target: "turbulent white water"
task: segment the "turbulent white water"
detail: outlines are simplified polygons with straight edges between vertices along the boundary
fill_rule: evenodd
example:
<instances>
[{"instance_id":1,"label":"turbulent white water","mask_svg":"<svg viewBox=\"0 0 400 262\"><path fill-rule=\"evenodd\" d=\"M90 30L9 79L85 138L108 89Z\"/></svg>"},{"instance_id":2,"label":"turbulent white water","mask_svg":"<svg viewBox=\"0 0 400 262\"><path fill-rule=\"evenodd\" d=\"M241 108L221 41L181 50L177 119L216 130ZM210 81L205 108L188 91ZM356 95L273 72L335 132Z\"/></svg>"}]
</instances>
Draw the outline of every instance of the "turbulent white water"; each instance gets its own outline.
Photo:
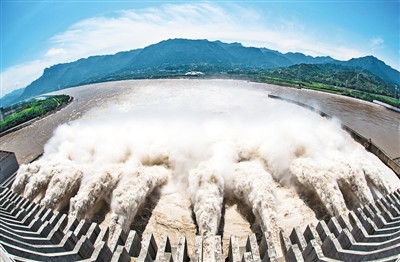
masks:
<instances>
[{"instance_id":1,"label":"turbulent white water","mask_svg":"<svg viewBox=\"0 0 400 262\"><path fill-rule=\"evenodd\" d=\"M216 234L221 216L221 212L223 199L224 181L218 171L207 163L201 163L198 168L190 171L189 176L189 190L192 196L193 210L196 216L196 220L199 228L200 235L204 236Z\"/></svg>"},{"instance_id":2,"label":"turbulent white water","mask_svg":"<svg viewBox=\"0 0 400 262\"><path fill-rule=\"evenodd\" d=\"M82 179L80 187L78 192L72 199L71 197L69 215L74 218L81 219L85 218L87 219L91 219L92 215L96 212L97 204L103 200L110 204L111 202L110 196L115 187L119 181L124 172L122 168L117 166L111 169L95 170L96 171L89 170L86 174Z\"/></svg>"},{"instance_id":3,"label":"turbulent white water","mask_svg":"<svg viewBox=\"0 0 400 262\"><path fill-rule=\"evenodd\" d=\"M274 193L274 188L272 176L264 169L262 164L258 161L245 161L236 164L234 169L233 190L234 193L237 198L243 200L247 205L251 207L258 221L261 225L263 230L273 241L275 243L279 243L278 228L276 218L275 209L276 203Z\"/></svg>"},{"instance_id":4,"label":"turbulent white water","mask_svg":"<svg viewBox=\"0 0 400 262\"><path fill-rule=\"evenodd\" d=\"M262 91L237 87L221 88L204 84L197 87L179 89L169 86L145 88L132 94L116 105L107 105L74 122L60 126L46 145L43 157L32 164L21 166L13 186L13 190L50 208L59 209L69 204L70 217L90 219L99 209L100 203L108 203L110 210L110 240L116 241L114 234L119 229L127 231L140 208L153 191L164 186L179 191L186 191L190 197L200 236L212 236L217 233L222 214L224 196L235 199L251 208L263 231L269 234L277 243L279 223L276 218L274 184L295 188L303 196L313 196L328 216L345 214L350 206L371 201L374 194L385 193L391 190L384 177L395 175L387 167L351 139L336 120L327 120L314 113L293 105L269 99Z\"/></svg>"},{"instance_id":5,"label":"turbulent white water","mask_svg":"<svg viewBox=\"0 0 400 262\"><path fill-rule=\"evenodd\" d=\"M22 165L19 167L18 174L12 186L12 190L17 193L22 194L24 191L24 189L31 176L38 173L40 169L40 163L41 162L37 161L30 164Z\"/></svg>"},{"instance_id":6,"label":"turbulent white water","mask_svg":"<svg viewBox=\"0 0 400 262\"><path fill-rule=\"evenodd\" d=\"M110 238L112 242L116 242L118 236L115 235L115 230L119 228L126 232L127 232L141 204L143 204L146 198L153 190L166 182L169 175L169 171L163 167L157 166L153 166L151 167L139 167L132 172L126 172L122 177L116 188L112 193L111 211L110 232Z\"/></svg>"}]
</instances>

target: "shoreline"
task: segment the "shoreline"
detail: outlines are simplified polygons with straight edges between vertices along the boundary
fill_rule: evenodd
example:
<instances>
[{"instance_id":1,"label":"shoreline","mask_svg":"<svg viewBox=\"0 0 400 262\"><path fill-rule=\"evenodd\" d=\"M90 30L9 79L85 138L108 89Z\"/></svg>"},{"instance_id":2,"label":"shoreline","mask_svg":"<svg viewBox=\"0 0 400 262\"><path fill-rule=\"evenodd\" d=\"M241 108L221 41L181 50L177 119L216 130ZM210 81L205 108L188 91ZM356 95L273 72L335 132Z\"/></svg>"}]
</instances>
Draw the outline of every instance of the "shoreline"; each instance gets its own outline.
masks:
<instances>
[{"instance_id":1,"label":"shoreline","mask_svg":"<svg viewBox=\"0 0 400 262\"><path fill-rule=\"evenodd\" d=\"M0 138L10 133L15 132L25 127L30 125L39 120L46 118L46 117L56 113L69 105L73 102L74 99L71 95L69 99L66 103L59 107L41 116L39 116L24 122L18 125L5 130L4 131L0 133Z\"/></svg>"}]
</instances>

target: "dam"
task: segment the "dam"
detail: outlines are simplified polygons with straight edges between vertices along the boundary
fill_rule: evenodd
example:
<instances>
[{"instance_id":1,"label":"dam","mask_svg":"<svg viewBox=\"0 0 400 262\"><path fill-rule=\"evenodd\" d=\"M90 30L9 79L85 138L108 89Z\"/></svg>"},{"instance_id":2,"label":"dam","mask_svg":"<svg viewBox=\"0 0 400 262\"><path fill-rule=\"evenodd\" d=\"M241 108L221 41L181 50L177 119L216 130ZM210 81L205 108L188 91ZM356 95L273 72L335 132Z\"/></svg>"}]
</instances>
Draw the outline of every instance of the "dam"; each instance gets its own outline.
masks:
<instances>
[{"instance_id":1,"label":"dam","mask_svg":"<svg viewBox=\"0 0 400 262\"><path fill-rule=\"evenodd\" d=\"M398 235L397 220L399 180L393 172L349 136L341 127L349 115L332 113L334 108L320 108L339 98L317 93L312 101L306 98L311 95L306 90L302 100L334 116L330 121L299 106L269 99L270 92L290 94L291 98L302 96L284 88L240 81L222 80L157 80L106 83L62 90L75 98L73 103L56 114L1 138L2 150L14 151L22 165L10 190L2 187L5 226L4 237L26 229L26 236L32 237L41 228L48 228L46 232L63 232L57 236L44 233L36 237L37 245L24 245L25 236L16 241L2 241L5 251L17 260L30 249L38 260L46 260L45 249L49 254L61 252L60 259L81 260L128 261L132 257L140 261L223 261L254 261L318 259L356 260L362 257L377 258L394 258L398 249L396 242ZM375 117L390 124L371 123L390 135L385 135L384 150L394 159L399 146L390 142L398 127L398 118L375 105L359 103L374 112ZM349 122L365 136L369 134L362 124L369 121L358 116ZM27 222L26 216L37 221L37 225L16 225L13 218ZM62 244L64 248L50 249L47 242ZM27 164L44 150L43 156L36 161ZM377 138L383 135L371 134L373 141ZM370 240L376 243L371 248Z\"/></svg>"}]
</instances>

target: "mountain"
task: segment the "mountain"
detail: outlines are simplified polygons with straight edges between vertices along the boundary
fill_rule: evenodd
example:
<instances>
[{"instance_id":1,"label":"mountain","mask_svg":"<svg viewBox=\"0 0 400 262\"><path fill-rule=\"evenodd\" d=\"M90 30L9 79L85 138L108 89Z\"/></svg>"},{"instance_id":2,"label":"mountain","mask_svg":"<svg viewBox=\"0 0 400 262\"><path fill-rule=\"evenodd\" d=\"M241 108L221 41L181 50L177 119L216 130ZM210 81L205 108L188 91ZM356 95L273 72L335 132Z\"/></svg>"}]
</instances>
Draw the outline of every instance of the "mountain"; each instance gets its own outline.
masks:
<instances>
[{"instance_id":1,"label":"mountain","mask_svg":"<svg viewBox=\"0 0 400 262\"><path fill-rule=\"evenodd\" d=\"M20 101L20 97L23 93L25 88L19 88L21 89L17 89L7 94L1 98L0 99L0 108L3 107L5 107L17 102Z\"/></svg>"},{"instance_id":2,"label":"mountain","mask_svg":"<svg viewBox=\"0 0 400 262\"><path fill-rule=\"evenodd\" d=\"M400 84L400 75L398 71L388 66L382 61L373 56L368 56L364 57L358 58L353 58L348 61L342 62L344 61L336 62L337 63L347 66L355 68L359 68L367 70L376 75L381 77L383 79L396 84Z\"/></svg>"},{"instance_id":3,"label":"mountain","mask_svg":"<svg viewBox=\"0 0 400 262\"><path fill-rule=\"evenodd\" d=\"M289 59L292 63L293 64L300 64L304 63L308 64L325 63L331 63L335 61L334 59L328 56L318 57L314 57L306 55L296 52L297 53L290 52L285 54L285 57Z\"/></svg>"},{"instance_id":4,"label":"mountain","mask_svg":"<svg viewBox=\"0 0 400 262\"><path fill-rule=\"evenodd\" d=\"M235 57L221 46L218 42L210 42L206 40L195 40L175 39L161 42L147 47L137 54L137 56L132 60L127 69L132 69L163 68L176 65L201 64L209 64L222 66L229 65L236 62Z\"/></svg>"},{"instance_id":5,"label":"mountain","mask_svg":"<svg viewBox=\"0 0 400 262\"><path fill-rule=\"evenodd\" d=\"M119 53L112 55L94 56L78 60L74 62L55 65L45 69L43 75L26 87L20 99L24 99L56 90L79 85L98 82L126 79L159 77L183 75L185 72L194 70L209 73L218 73L238 69L253 70L251 69L262 70L286 67L298 64L312 64L333 63L354 68L368 70L385 80L399 84L399 72L393 69L374 57L367 57L341 61L335 60L330 57L313 57L298 53L283 53L265 48L244 47L241 43L224 43L219 41L177 39L170 39L139 49Z\"/></svg>"},{"instance_id":6,"label":"mountain","mask_svg":"<svg viewBox=\"0 0 400 262\"><path fill-rule=\"evenodd\" d=\"M55 65L45 69L43 75L26 87L22 97L23 99L65 88L87 83L92 81L96 83L96 79L101 78L105 75L111 74L117 71L122 67L127 66L130 62L130 58L135 57L137 53L141 51L140 49L125 52L121 52L114 55L96 56L80 59L74 62Z\"/></svg>"}]
</instances>

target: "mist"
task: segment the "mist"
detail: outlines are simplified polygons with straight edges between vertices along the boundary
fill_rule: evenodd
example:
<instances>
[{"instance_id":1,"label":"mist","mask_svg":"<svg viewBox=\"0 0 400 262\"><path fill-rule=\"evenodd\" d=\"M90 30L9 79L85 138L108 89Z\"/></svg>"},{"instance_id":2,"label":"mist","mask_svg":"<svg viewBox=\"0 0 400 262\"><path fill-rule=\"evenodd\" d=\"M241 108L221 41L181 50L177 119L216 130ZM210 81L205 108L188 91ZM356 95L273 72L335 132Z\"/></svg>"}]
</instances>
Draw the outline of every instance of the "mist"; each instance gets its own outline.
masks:
<instances>
[{"instance_id":1,"label":"mist","mask_svg":"<svg viewBox=\"0 0 400 262\"><path fill-rule=\"evenodd\" d=\"M225 197L251 208L263 232L269 234L277 244L280 224L276 217L276 204L279 200L274 193L276 185L296 190L301 196L311 196L327 216L343 215L355 204L372 202L373 196L388 193L399 184L389 185L385 179L396 176L381 161L358 144L343 130L338 119L326 119L315 113L294 105L268 98L266 94L259 90L236 87L225 88L204 85L200 87L177 90L172 87L157 88L149 87L144 91L127 95L119 104L108 104L87 114L79 120L59 126L45 147L43 156L36 162L20 167L12 189L22 195L52 209L69 208L69 218L91 219L102 206L107 204L110 230L110 241L116 241L115 234L119 230L128 231L142 205L155 190L184 191L190 198L199 236L211 237L218 233Z\"/></svg>"}]
</instances>

